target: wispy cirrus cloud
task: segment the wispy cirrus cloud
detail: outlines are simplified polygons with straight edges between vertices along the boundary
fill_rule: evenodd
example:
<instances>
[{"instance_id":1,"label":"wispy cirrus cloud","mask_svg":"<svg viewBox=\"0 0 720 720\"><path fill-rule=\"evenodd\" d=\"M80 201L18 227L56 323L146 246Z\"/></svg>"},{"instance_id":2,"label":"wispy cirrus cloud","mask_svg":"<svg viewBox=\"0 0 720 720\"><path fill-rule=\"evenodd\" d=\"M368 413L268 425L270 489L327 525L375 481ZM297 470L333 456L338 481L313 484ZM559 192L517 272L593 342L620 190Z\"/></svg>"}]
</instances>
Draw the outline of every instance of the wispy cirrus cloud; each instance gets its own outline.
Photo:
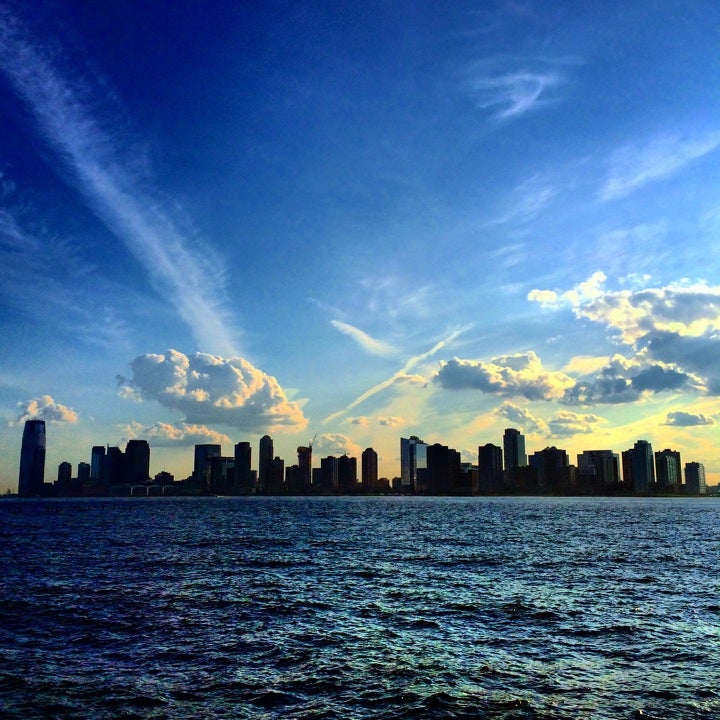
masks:
<instances>
[{"instance_id":1,"label":"wispy cirrus cloud","mask_svg":"<svg viewBox=\"0 0 720 720\"><path fill-rule=\"evenodd\" d=\"M518 69L499 72L481 68L479 74L473 78L470 85L477 105L482 109L492 111L492 115L499 120L507 120L520 117L539 105L550 101L549 90L563 83L563 77L559 72L552 70L542 70Z\"/></svg>"},{"instance_id":2,"label":"wispy cirrus cloud","mask_svg":"<svg viewBox=\"0 0 720 720\"><path fill-rule=\"evenodd\" d=\"M353 339L366 353L383 357L390 357L396 354L395 348L390 344L372 337L362 330L348 323L337 320L331 320L330 322L337 330Z\"/></svg>"},{"instance_id":3,"label":"wispy cirrus cloud","mask_svg":"<svg viewBox=\"0 0 720 720\"><path fill-rule=\"evenodd\" d=\"M690 137L668 134L662 134L642 143L624 145L612 154L608 162L606 177L598 193L599 199L605 201L617 200L627 196L645 185L671 176L690 163L714 151L720 144L720 131L713 131L697 137Z\"/></svg>"},{"instance_id":4,"label":"wispy cirrus cloud","mask_svg":"<svg viewBox=\"0 0 720 720\"><path fill-rule=\"evenodd\" d=\"M8 9L0 9L0 69L32 114L44 142L70 172L74 184L94 213L140 263L158 290L169 298L202 347L227 354L237 354L229 313L224 307L222 296L213 290L217 283L208 283L204 268L208 265L209 248L198 249L198 240L177 215L165 207L161 197L150 189L152 183L138 168L137 158L130 157L120 148L127 145L126 138L118 138L111 129L111 120L103 121L97 109L101 104L101 93L89 93L89 81L61 71L62 55L58 48L37 40ZM221 267L217 257L210 264Z\"/></svg>"},{"instance_id":5,"label":"wispy cirrus cloud","mask_svg":"<svg viewBox=\"0 0 720 720\"><path fill-rule=\"evenodd\" d=\"M468 330L470 326L465 326L456 329L446 337L440 340L428 350L410 358L398 372L367 390L348 404L345 408L334 413L324 419L323 424L328 423L336 419L383 390L398 382L406 382L410 377L414 385L416 377L409 372L420 363L438 352L452 342L460 335Z\"/></svg>"}]
</instances>

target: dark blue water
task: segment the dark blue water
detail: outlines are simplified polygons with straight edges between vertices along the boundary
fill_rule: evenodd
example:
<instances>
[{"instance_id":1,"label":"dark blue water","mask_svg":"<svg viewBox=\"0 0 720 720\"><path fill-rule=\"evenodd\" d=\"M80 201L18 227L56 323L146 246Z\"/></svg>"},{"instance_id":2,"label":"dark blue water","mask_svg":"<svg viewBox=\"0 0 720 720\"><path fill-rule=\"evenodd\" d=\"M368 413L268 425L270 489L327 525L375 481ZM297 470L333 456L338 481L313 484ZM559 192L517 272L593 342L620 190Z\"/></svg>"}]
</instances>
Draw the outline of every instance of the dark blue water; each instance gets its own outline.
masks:
<instances>
[{"instance_id":1,"label":"dark blue water","mask_svg":"<svg viewBox=\"0 0 720 720\"><path fill-rule=\"evenodd\" d=\"M690 499L394 498L162 498L0 502L0 717L7 718L659 718L720 718L720 501Z\"/></svg>"}]
</instances>

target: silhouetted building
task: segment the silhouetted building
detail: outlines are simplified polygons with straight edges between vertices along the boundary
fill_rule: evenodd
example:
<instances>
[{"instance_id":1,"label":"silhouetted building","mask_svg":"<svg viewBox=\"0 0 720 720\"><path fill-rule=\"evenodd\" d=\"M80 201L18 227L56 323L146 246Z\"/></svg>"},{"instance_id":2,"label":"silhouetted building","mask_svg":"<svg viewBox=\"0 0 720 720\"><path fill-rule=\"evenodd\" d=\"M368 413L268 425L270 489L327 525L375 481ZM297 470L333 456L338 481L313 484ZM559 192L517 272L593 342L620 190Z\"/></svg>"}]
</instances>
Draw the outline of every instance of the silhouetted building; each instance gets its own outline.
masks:
<instances>
[{"instance_id":1,"label":"silhouetted building","mask_svg":"<svg viewBox=\"0 0 720 720\"><path fill-rule=\"evenodd\" d=\"M298 479L300 486L300 491L305 492L311 487L312 473L312 445L308 446L300 446L297 448L298 458L298 464L300 475Z\"/></svg>"},{"instance_id":2,"label":"silhouetted building","mask_svg":"<svg viewBox=\"0 0 720 720\"><path fill-rule=\"evenodd\" d=\"M377 489L378 483L378 457L377 453L373 448L369 447L364 450L361 457L361 480L363 490L367 492Z\"/></svg>"},{"instance_id":3,"label":"silhouetted building","mask_svg":"<svg viewBox=\"0 0 720 720\"><path fill-rule=\"evenodd\" d=\"M338 462L338 458L331 456L321 458L320 465L320 480L318 490L323 493L333 493L339 491Z\"/></svg>"},{"instance_id":4,"label":"silhouetted building","mask_svg":"<svg viewBox=\"0 0 720 720\"><path fill-rule=\"evenodd\" d=\"M251 469L251 446L249 442L238 442L235 446L234 470L235 486L235 492L242 494L250 494L254 492L254 475Z\"/></svg>"},{"instance_id":5,"label":"silhouetted building","mask_svg":"<svg viewBox=\"0 0 720 720\"><path fill-rule=\"evenodd\" d=\"M506 470L518 467L523 467L528 465L525 447L525 439L518 429L512 428L508 428L504 430L503 442L504 466Z\"/></svg>"},{"instance_id":6,"label":"silhouetted building","mask_svg":"<svg viewBox=\"0 0 720 720\"><path fill-rule=\"evenodd\" d=\"M44 494L44 476L46 447L45 420L26 420L24 427L21 449L18 485L18 495L22 497L36 497Z\"/></svg>"},{"instance_id":7,"label":"silhouetted building","mask_svg":"<svg viewBox=\"0 0 720 720\"><path fill-rule=\"evenodd\" d=\"M529 460L529 466L536 468L539 490L554 493L564 493L570 490L568 484L570 479L566 469L569 465L569 459L566 451L553 446L534 453Z\"/></svg>"},{"instance_id":8,"label":"silhouetted building","mask_svg":"<svg viewBox=\"0 0 720 720\"><path fill-rule=\"evenodd\" d=\"M461 456L459 452L446 446L437 443L427 447L427 468L418 470L417 485L418 492L425 492L429 494L438 495L456 494L459 490L461 483Z\"/></svg>"},{"instance_id":9,"label":"silhouetted building","mask_svg":"<svg viewBox=\"0 0 720 720\"><path fill-rule=\"evenodd\" d=\"M351 493L357 491L357 459L345 454L338 459L338 482L341 493Z\"/></svg>"},{"instance_id":10,"label":"silhouetted building","mask_svg":"<svg viewBox=\"0 0 720 720\"><path fill-rule=\"evenodd\" d=\"M89 483L90 479L91 467L89 463L83 462L79 462L77 470L77 479L79 484L85 484Z\"/></svg>"},{"instance_id":11,"label":"silhouetted building","mask_svg":"<svg viewBox=\"0 0 720 720\"><path fill-rule=\"evenodd\" d=\"M93 446L91 452L90 477L92 481L99 484L102 483L103 477L102 478L105 460L105 446Z\"/></svg>"},{"instance_id":12,"label":"silhouetted building","mask_svg":"<svg viewBox=\"0 0 720 720\"><path fill-rule=\"evenodd\" d=\"M119 447L111 447L107 446L105 454L101 476L103 485L112 486L128 482L126 466L126 459L125 455Z\"/></svg>"},{"instance_id":13,"label":"silhouetted building","mask_svg":"<svg viewBox=\"0 0 720 720\"><path fill-rule=\"evenodd\" d=\"M682 484L681 457L679 452L670 449L666 449L661 451L655 452L655 478L659 492L671 492L675 493L679 492Z\"/></svg>"},{"instance_id":14,"label":"silhouetted building","mask_svg":"<svg viewBox=\"0 0 720 720\"><path fill-rule=\"evenodd\" d=\"M273 441L270 436L266 435L260 439L259 446L258 481L261 490L265 491L270 480L271 466L273 461L274 453ZM277 490L270 490L270 492L277 492Z\"/></svg>"},{"instance_id":15,"label":"silhouetted building","mask_svg":"<svg viewBox=\"0 0 720 720\"><path fill-rule=\"evenodd\" d=\"M617 491L620 482L619 467L619 456L610 450L588 450L577 455L579 478L579 490L584 493L600 493Z\"/></svg>"},{"instance_id":16,"label":"silhouetted building","mask_svg":"<svg viewBox=\"0 0 720 720\"><path fill-rule=\"evenodd\" d=\"M417 489L418 475L418 470L422 470L427 468L427 445L415 435L408 438L401 438L400 442L401 460L400 491L405 492L413 492Z\"/></svg>"},{"instance_id":17,"label":"silhouetted building","mask_svg":"<svg viewBox=\"0 0 720 720\"><path fill-rule=\"evenodd\" d=\"M194 450L194 461L193 478L196 484L201 488L209 489L211 484L210 471L210 462L212 458L221 456L221 446L217 444L196 444Z\"/></svg>"},{"instance_id":18,"label":"silhouetted building","mask_svg":"<svg viewBox=\"0 0 720 720\"><path fill-rule=\"evenodd\" d=\"M62 484L69 485L70 481L72 477L72 464L66 461L64 461L59 464L58 468L58 472L57 479L58 484Z\"/></svg>"},{"instance_id":19,"label":"silhouetted building","mask_svg":"<svg viewBox=\"0 0 720 720\"><path fill-rule=\"evenodd\" d=\"M623 480L629 491L642 495L649 492L655 481L652 445L646 440L637 440L632 449L622 452Z\"/></svg>"},{"instance_id":20,"label":"silhouetted building","mask_svg":"<svg viewBox=\"0 0 720 720\"><path fill-rule=\"evenodd\" d=\"M685 492L689 494L699 495L703 495L707 493L707 488L704 464L697 462L689 462L685 464Z\"/></svg>"},{"instance_id":21,"label":"silhouetted building","mask_svg":"<svg viewBox=\"0 0 720 720\"><path fill-rule=\"evenodd\" d=\"M269 493L276 494L283 493L285 490L285 464L283 459L276 456L272 461L270 465L269 478L264 485L264 491Z\"/></svg>"},{"instance_id":22,"label":"silhouetted building","mask_svg":"<svg viewBox=\"0 0 720 720\"><path fill-rule=\"evenodd\" d=\"M480 493L494 493L499 491L502 487L503 467L503 453L502 448L493 444L489 443L478 448L478 480Z\"/></svg>"},{"instance_id":23,"label":"silhouetted building","mask_svg":"<svg viewBox=\"0 0 720 720\"><path fill-rule=\"evenodd\" d=\"M234 494L233 481L234 457L221 456L211 456L208 461L209 467L209 483L208 488L210 493L220 495L229 495Z\"/></svg>"},{"instance_id":24,"label":"silhouetted building","mask_svg":"<svg viewBox=\"0 0 720 720\"><path fill-rule=\"evenodd\" d=\"M128 441L125 452L125 463L126 481L132 484L148 483L150 477L149 469L150 465L150 448L147 440L133 439Z\"/></svg>"}]
</instances>

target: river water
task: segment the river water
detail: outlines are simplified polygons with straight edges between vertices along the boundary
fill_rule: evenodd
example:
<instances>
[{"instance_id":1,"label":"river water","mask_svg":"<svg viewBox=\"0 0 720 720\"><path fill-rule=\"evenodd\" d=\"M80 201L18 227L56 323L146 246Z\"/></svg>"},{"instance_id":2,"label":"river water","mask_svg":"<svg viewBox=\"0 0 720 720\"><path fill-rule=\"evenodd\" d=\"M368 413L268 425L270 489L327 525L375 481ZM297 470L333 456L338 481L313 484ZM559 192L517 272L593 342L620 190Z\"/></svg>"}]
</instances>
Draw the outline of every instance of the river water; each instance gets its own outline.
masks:
<instances>
[{"instance_id":1,"label":"river water","mask_svg":"<svg viewBox=\"0 0 720 720\"><path fill-rule=\"evenodd\" d=\"M0 501L0 717L7 718L479 718L663 718L720 718L720 501L710 499L436 498L179 498Z\"/></svg>"}]
</instances>

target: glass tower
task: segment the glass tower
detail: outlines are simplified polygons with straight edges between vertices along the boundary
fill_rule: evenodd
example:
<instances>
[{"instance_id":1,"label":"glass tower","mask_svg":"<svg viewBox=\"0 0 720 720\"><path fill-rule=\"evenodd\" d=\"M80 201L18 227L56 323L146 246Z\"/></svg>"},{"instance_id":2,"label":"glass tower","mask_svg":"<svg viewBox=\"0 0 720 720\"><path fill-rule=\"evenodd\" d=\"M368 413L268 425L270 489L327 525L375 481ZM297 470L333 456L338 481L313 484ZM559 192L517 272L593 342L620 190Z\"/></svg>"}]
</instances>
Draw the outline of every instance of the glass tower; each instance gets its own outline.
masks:
<instances>
[{"instance_id":1,"label":"glass tower","mask_svg":"<svg viewBox=\"0 0 720 720\"><path fill-rule=\"evenodd\" d=\"M24 428L21 451L18 487L18 495L22 497L34 497L42 495L44 483L44 473L46 446L45 420L26 420Z\"/></svg>"}]
</instances>

